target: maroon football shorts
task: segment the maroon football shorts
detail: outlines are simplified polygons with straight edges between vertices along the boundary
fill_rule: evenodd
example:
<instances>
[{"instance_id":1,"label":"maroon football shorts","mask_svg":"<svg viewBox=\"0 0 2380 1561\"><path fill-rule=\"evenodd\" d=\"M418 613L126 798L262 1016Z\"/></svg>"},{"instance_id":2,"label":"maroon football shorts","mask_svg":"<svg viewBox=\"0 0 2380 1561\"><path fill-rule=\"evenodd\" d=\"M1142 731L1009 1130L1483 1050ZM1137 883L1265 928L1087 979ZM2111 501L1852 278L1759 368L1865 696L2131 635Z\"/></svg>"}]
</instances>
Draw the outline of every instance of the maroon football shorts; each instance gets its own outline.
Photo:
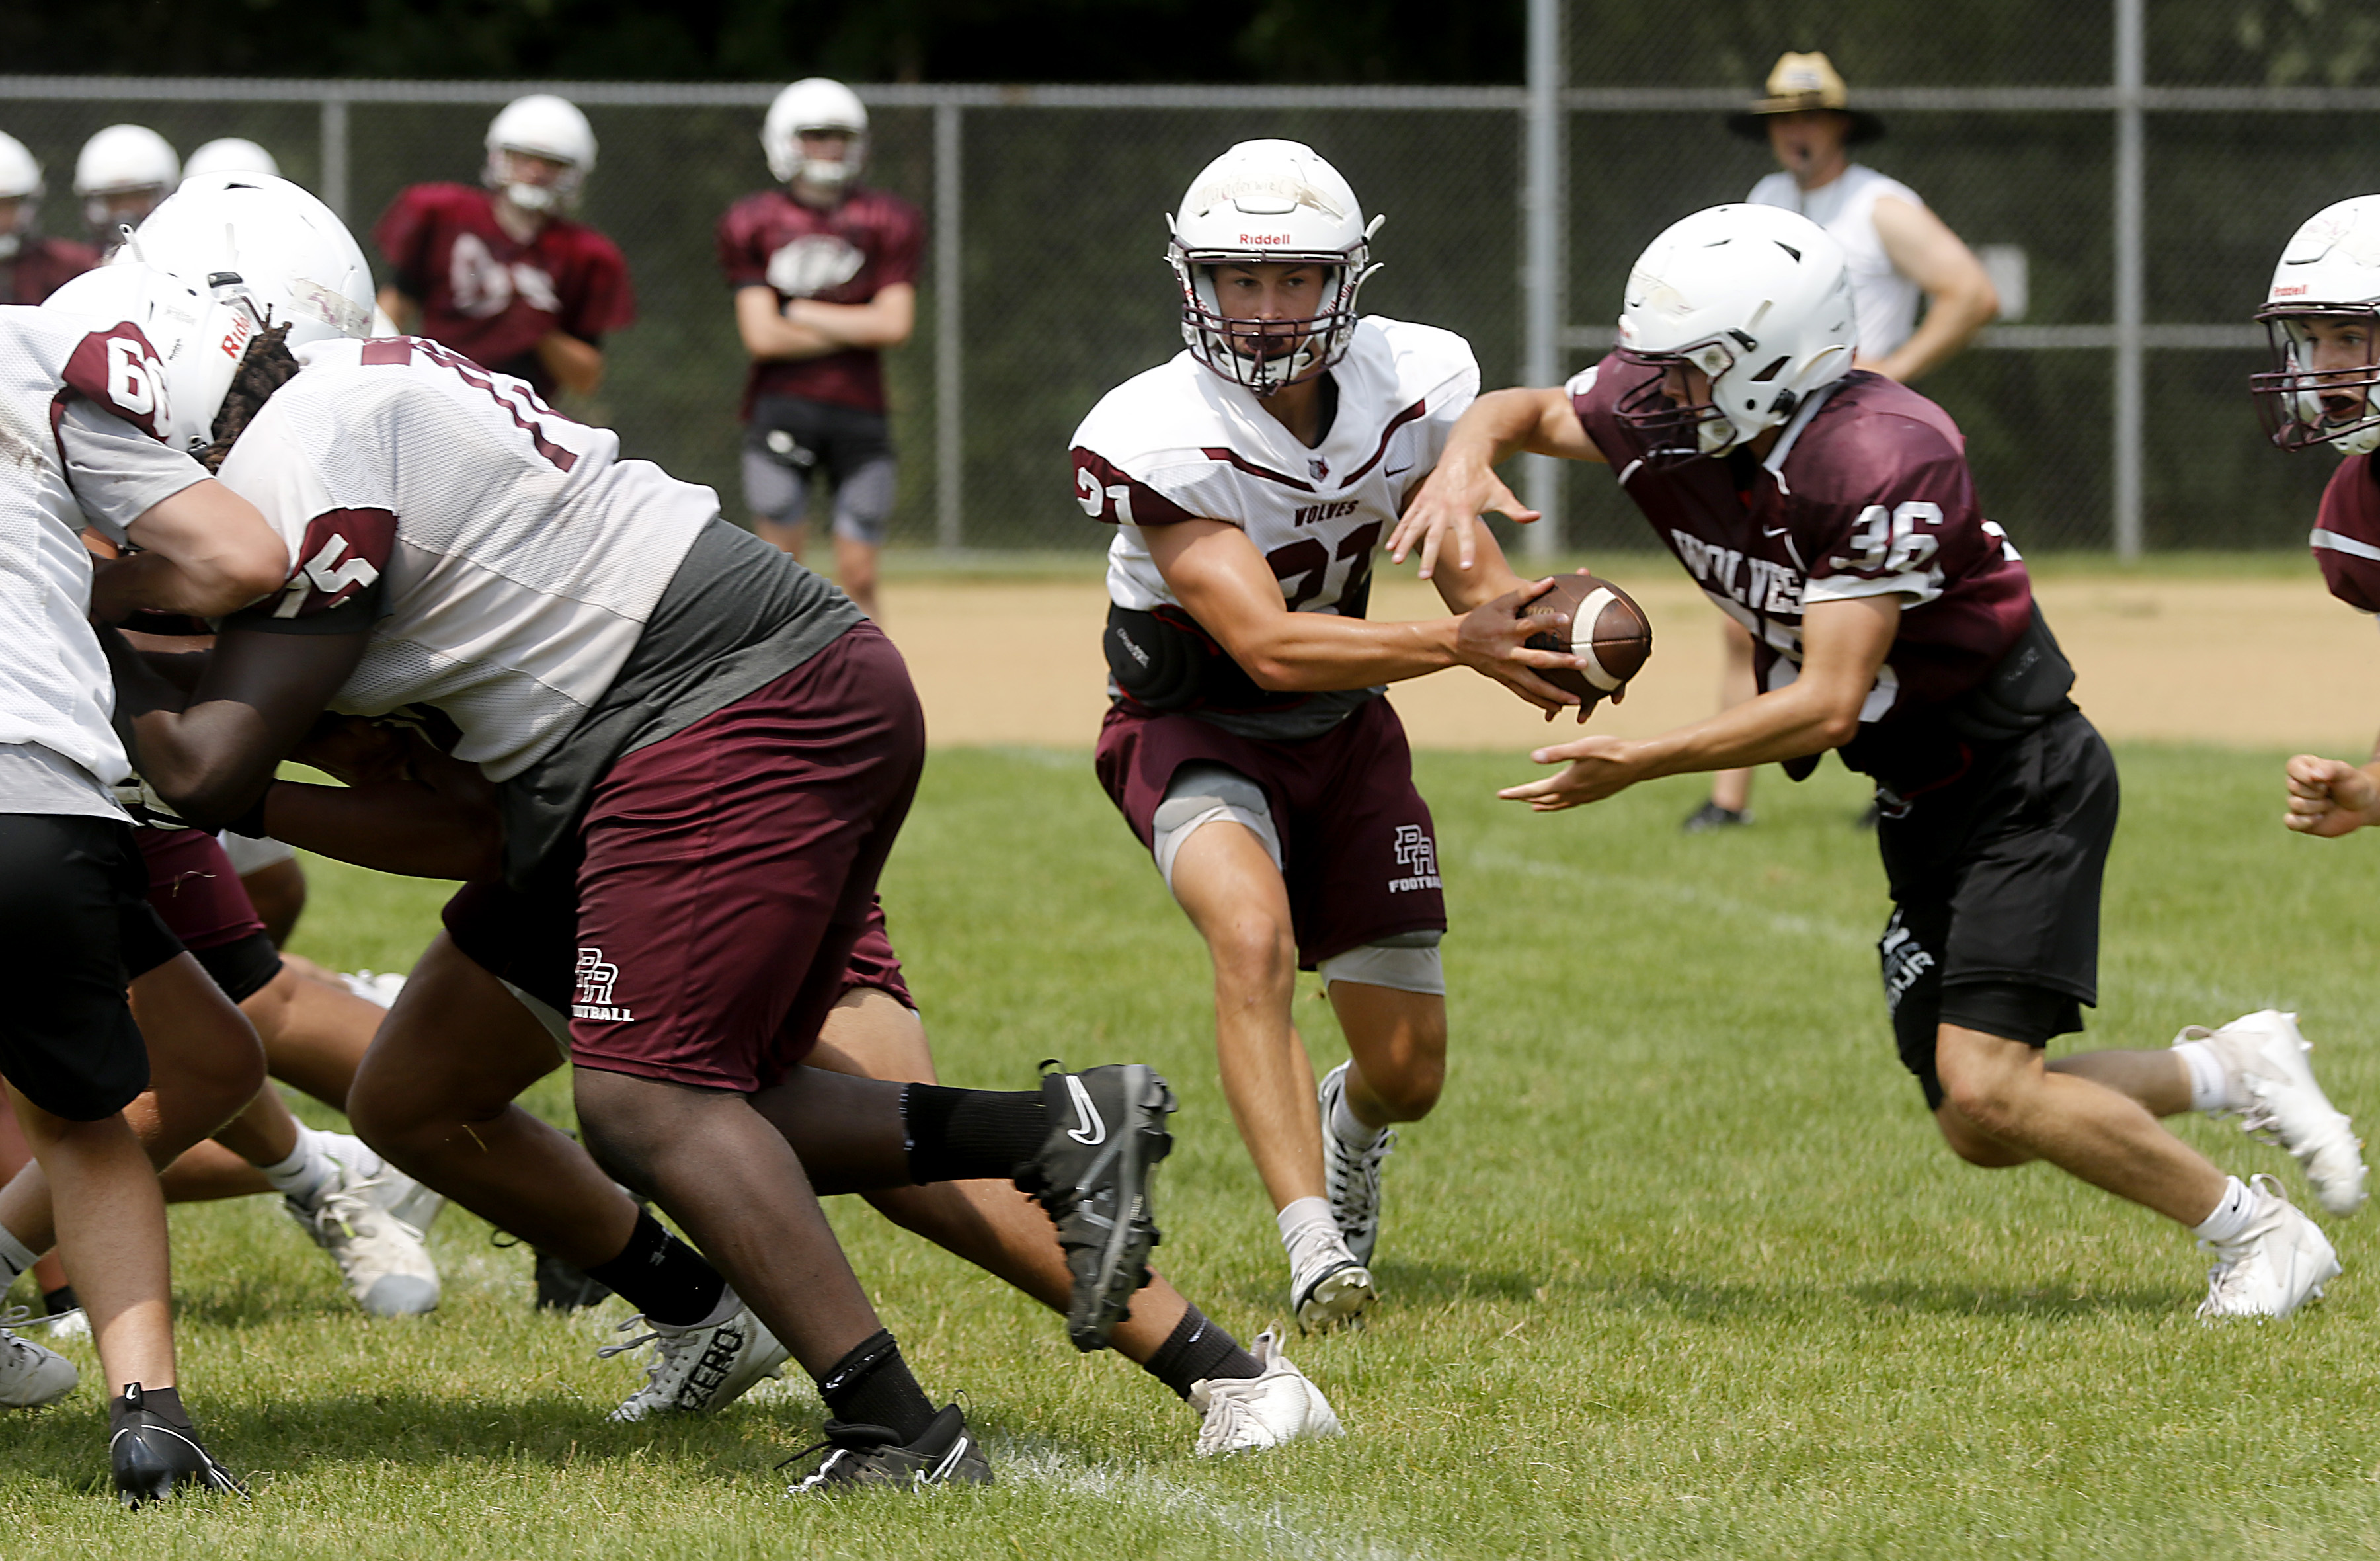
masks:
<instances>
[{"instance_id":1,"label":"maroon football shorts","mask_svg":"<svg viewBox=\"0 0 2380 1561\"><path fill-rule=\"evenodd\" d=\"M1263 787L1281 845L1282 865L1302 969L1388 936L1447 926L1430 811L1412 783L1410 751L1400 722L1386 698L1374 698L1322 737L1292 743L1241 738L1187 713L1143 715L1111 707L1095 754L1099 780L1144 847L1153 847L1153 818L1176 771L1188 762L1225 765Z\"/></svg>"},{"instance_id":2,"label":"maroon football shorts","mask_svg":"<svg viewBox=\"0 0 2380 1561\"><path fill-rule=\"evenodd\" d=\"M573 1061L583 1067L746 1094L779 1081L813 1046L867 922L878 877L914 796L924 756L923 717L902 657L873 625L861 623L794 671L661 742L621 757L595 786L582 827L571 1017Z\"/></svg>"},{"instance_id":3,"label":"maroon football shorts","mask_svg":"<svg viewBox=\"0 0 2380 1561\"><path fill-rule=\"evenodd\" d=\"M241 1003L269 983L283 967L280 957L253 907L233 863L214 835L196 829L170 830L142 827L132 831L149 872L149 903L178 946L141 938L129 946L129 974L137 978L187 948L232 1002Z\"/></svg>"}]
</instances>

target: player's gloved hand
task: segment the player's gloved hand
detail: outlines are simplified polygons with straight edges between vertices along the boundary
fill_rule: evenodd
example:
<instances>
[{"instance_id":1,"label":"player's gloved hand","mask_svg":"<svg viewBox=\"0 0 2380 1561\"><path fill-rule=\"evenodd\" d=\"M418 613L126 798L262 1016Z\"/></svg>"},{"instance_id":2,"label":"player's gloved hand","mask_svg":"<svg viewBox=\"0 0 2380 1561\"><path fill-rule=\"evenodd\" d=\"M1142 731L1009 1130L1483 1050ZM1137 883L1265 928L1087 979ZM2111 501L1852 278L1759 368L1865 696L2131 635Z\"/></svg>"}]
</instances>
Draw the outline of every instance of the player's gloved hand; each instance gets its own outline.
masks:
<instances>
[{"instance_id":1,"label":"player's gloved hand","mask_svg":"<svg viewBox=\"0 0 2380 1561\"><path fill-rule=\"evenodd\" d=\"M114 795L136 825L166 830L184 830L194 827L137 772L113 787Z\"/></svg>"},{"instance_id":2,"label":"player's gloved hand","mask_svg":"<svg viewBox=\"0 0 2380 1561\"><path fill-rule=\"evenodd\" d=\"M1518 696L1551 714L1566 706L1578 705L1579 698L1540 678L1532 668L1585 669L1583 659L1568 652L1526 648L1524 640L1548 629L1548 619L1522 617L1521 608L1550 590L1554 581L1548 577L1501 595L1464 615L1457 632L1455 655L1463 664L1503 684ZM1556 615L1552 628L1567 628L1567 615Z\"/></svg>"}]
</instances>

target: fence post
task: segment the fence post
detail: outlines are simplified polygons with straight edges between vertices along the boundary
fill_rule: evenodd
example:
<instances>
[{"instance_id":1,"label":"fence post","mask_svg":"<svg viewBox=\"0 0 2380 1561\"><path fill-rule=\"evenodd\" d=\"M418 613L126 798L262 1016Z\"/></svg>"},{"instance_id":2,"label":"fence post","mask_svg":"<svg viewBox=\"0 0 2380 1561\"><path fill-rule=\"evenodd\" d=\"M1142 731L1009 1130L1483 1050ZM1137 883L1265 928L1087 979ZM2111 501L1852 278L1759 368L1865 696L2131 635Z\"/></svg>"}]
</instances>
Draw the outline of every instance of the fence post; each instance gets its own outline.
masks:
<instances>
[{"instance_id":1,"label":"fence post","mask_svg":"<svg viewBox=\"0 0 2380 1561\"><path fill-rule=\"evenodd\" d=\"M1557 384L1560 376L1560 334L1566 322L1566 124L1560 95L1564 79L1562 0L1528 0L1527 105L1524 111L1524 254L1522 292L1522 380L1530 386ZM1524 550L1531 558L1548 557L1561 547L1561 463L1554 457L1524 456L1524 499L1543 517L1524 533Z\"/></svg>"},{"instance_id":2,"label":"fence post","mask_svg":"<svg viewBox=\"0 0 2380 1561\"><path fill-rule=\"evenodd\" d=\"M2144 78L2144 0L2115 0L2116 165L2115 170L2114 294L2115 359L2114 364L2113 537L2118 558L2128 563L2138 559L2143 548L2143 399L2144 231L2144 137L2142 99Z\"/></svg>"},{"instance_id":3,"label":"fence post","mask_svg":"<svg viewBox=\"0 0 2380 1561\"><path fill-rule=\"evenodd\" d=\"M964 546L962 409L964 371L962 323L964 269L962 263L962 107L956 100L948 97L934 104L936 209L935 247L936 326L936 412L939 547L953 553Z\"/></svg>"},{"instance_id":4,"label":"fence post","mask_svg":"<svg viewBox=\"0 0 2380 1561\"><path fill-rule=\"evenodd\" d=\"M321 198L343 220L347 220L349 201L349 167L348 102L341 96L325 96L320 104Z\"/></svg>"}]
</instances>

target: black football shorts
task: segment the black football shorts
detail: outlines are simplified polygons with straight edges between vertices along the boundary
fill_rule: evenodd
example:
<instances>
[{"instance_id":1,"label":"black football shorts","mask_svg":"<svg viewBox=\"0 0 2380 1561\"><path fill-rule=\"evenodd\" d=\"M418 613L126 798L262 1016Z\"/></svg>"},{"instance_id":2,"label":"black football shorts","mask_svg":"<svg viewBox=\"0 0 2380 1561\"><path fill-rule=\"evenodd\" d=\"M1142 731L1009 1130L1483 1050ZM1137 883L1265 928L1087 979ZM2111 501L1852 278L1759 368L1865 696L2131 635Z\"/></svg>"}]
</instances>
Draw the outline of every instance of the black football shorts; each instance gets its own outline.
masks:
<instances>
[{"instance_id":1,"label":"black football shorts","mask_svg":"<svg viewBox=\"0 0 2380 1561\"><path fill-rule=\"evenodd\" d=\"M880 548L885 543L896 493L896 465L886 416L880 412L785 396L763 396L756 401L746 434L741 466L747 506L755 516L779 525L794 526L807 519L810 482L822 476L831 491L834 534Z\"/></svg>"},{"instance_id":2,"label":"black football shorts","mask_svg":"<svg viewBox=\"0 0 2380 1561\"><path fill-rule=\"evenodd\" d=\"M1978 752L1970 771L1895 808L1887 798L1876 836L1896 909L1879 945L1885 991L1901 1060L1921 1084L1930 1110L1944 1099L1935 1063L1937 1029L1944 1022L2034 1045L2082 1029L2082 1006L2095 1006L2100 887L2119 811L2119 782L2112 757L2093 725L2078 711L2069 711L2021 738Z\"/></svg>"},{"instance_id":3,"label":"black football shorts","mask_svg":"<svg viewBox=\"0 0 2380 1561\"><path fill-rule=\"evenodd\" d=\"M0 1012L0 1075L42 1109L69 1120L94 1121L117 1112L148 1086L149 1067L145 1045L126 1001L128 981L182 952L148 904L148 872L129 825L90 817L0 813L0 986L11 999Z\"/></svg>"}]
</instances>

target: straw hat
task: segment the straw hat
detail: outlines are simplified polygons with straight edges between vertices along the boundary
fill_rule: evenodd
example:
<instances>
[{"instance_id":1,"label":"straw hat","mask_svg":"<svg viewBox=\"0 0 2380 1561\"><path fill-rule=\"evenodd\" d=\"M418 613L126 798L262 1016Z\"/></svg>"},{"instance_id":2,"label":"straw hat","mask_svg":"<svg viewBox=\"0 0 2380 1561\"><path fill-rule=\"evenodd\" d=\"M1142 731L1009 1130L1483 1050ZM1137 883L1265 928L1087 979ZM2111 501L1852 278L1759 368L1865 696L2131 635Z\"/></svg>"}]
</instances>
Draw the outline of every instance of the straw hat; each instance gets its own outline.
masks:
<instances>
[{"instance_id":1,"label":"straw hat","mask_svg":"<svg viewBox=\"0 0 2380 1561\"><path fill-rule=\"evenodd\" d=\"M1842 112L1852 120L1848 141L1854 143L1881 138L1885 126L1876 115L1850 107L1846 84L1825 53L1788 53L1782 55L1765 83L1767 95L1728 118L1729 129L1750 139L1766 140L1766 119L1771 116L1817 110Z\"/></svg>"}]
</instances>

